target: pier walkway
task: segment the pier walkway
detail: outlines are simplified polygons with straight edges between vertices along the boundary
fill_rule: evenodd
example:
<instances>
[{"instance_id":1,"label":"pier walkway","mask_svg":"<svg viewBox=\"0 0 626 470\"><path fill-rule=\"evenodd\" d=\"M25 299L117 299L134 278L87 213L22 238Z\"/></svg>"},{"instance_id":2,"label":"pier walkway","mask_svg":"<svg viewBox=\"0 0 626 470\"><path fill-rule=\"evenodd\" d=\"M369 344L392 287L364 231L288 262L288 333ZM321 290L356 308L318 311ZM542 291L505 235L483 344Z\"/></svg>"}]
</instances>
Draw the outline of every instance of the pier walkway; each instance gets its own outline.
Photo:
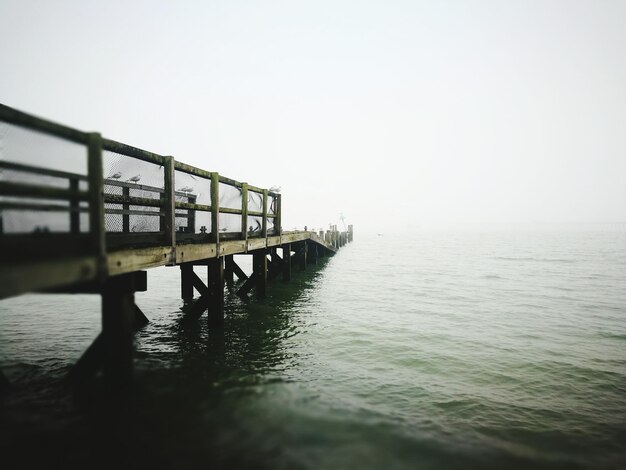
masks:
<instances>
[{"instance_id":1,"label":"pier walkway","mask_svg":"<svg viewBox=\"0 0 626 470\"><path fill-rule=\"evenodd\" d=\"M83 132L0 105L0 244L3 254L0 260L0 299L28 292L93 293L102 295L102 332L74 367L70 375L79 379L103 370L106 381L113 384L127 382L132 374L133 332L148 320L134 302L134 292L147 290L147 269L162 266L179 266L181 274L181 294L184 319L198 319L206 310L210 328L218 328L224 319L224 290L237 277L240 281L236 286L238 295L265 295L268 282L280 276L285 281L291 280L292 264L303 270L320 257L331 255L353 239L352 226L340 233L335 226L325 231L282 231L281 194L182 163L169 156L160 155L105 138L98 133ZM237 264L234 255L252 255L253 271L249 277ZM208 268L208 284L204 283L192 270L197 264Z\"/></svg>"}]
</instances>

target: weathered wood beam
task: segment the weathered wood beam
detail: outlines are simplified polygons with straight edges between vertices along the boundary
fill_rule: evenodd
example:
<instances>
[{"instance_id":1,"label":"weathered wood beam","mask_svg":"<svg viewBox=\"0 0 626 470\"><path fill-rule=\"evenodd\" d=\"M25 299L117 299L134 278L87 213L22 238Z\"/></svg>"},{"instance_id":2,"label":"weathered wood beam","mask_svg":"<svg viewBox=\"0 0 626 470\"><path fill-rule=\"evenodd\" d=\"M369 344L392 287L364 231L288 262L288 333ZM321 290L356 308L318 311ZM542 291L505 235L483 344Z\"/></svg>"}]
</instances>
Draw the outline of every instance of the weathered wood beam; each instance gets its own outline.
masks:
<instances>
[{"instance_id":1,"label":"weathered wood beam","mask_svg":"<svg viewBox=\"0 0 626 470\"><path fill-rule=\"evenodd\" d=\"M89 226L91 243L91 247L98 261L98 279L104 280L108 273L108 268L106 254L106 246L104 212L104 202L103 197L104 193L103 180L103 141L102 136L98 133L89 133L87 138L88 174L89 196Z\"/></svg>"},{"instance_id":2,"label":"weathered wood beam","mask_svg":"<svg viewBox=\"0 0 626 470\"><path fill-rule=\"evenodd\" d=\"M174 165L175 161L173 157L164 157L164 192L162 195L162 205L164 214L163 218L164 244L172 247L168 261L168 264L174 265L176 261L175 251L176 253L176 238L175 215L175 170Z\"/></svg>"},{"instance_id":3,"label":"weathered wood beam","mask_svg":"<svg viewBox=\"0 0 626 470\"><path fill-rule=\"evenodd\" d=\"M250 291L255 286L256 282L256 274L254 271L246 280L242 286L241 286L237 292L237 295L241 297L246 297L247 295Z\"/></svg>"},{"instance_id":4,"label":"weathered wood beam","mask_svg":"<svg viewBox=\"0 0 626 470\"><path fill-rule=\"evenodd\" d=\"M291 258L292 260L291 251L291 243L287 243L282 245L283 254L283 258L282 271L284 281L291 281Z\"/></svg>"},{"instance_id":5,"label":"weathered wood beam","mask_svg":"<svg viewBox=\"0 0 626 470\"><path fill-rule=\"evenodd\" d=\"M103 149L111 151L123 155L130 156L134 158L159 165L163 165L165 161L166 157L141 149L122 143L109 139L103 139Z\"/></svg>"},{"instance_id":6,"label":"weathered wood beam","mask_svg":"<svg viewBox=\"0 0 626 470\"><path fill-rule=\"evenodd\" d=\"M255 277L255 294L259 297L263 297L266 295L267 285L267 249L261 249L253 252L253 266Z\"/></svg>"},{"instance_id":7,"label":"weathered wood beam","mask_svg":"<svg viewBox=\"0 0 626 470\"><path fill-rule=\"evenodd\" d=\"M38 289L35 291L45 293L68 294L101 294L103 291L103 284L97 280L84 282L70 283L63 285L50 288ZM125 274L128 288L134 292L143 292L147 291L147 271L136 271L131 273Z\"/></svg>"},{"instance_id":8,"label":"weathered wood beam","mask_svg":"<svg viewBox=\"0 0 626 470\"><path fill-rule=\"evenodd\" d=\"M208 295L202 295L194 300L189 304L185 305L182 309L184 316L184 321L194 321L200 318L204 312L208 307Z\"/></svg>"},{"instance_id":9,"label":"weathered wood beam","mask_svg":"<svg viewBox=\"0 0 626 470\"><path fill-rule=\"evenodd\" d=\"M15 162L5 161L0 161L0 168L5 169L40 175L52 176L52 177L68 179L76 179L84 181L88 180L87 176L82 174L66 172L57 170L33 166Z\"/></svg>"},{"instance_id":10,"label":"weathered wood beam","mask_svg":"<svg viewBox=\"0 0 626 470\"><path fill-rule=\"evenodd\" d=\"M135 330L137 330L148 324L150 321L140 308L135 304L134 307L134 313L135 311L134 320L134 326Z\"/></svg>"},{"instance_id":11,"label":"weathered wood beam","mask_svg":"<svg viewBox=\"0 0 626 470\"><path fill-rule=\"evenodd\" d=\"M209 293L209 289L194 271L192 271L191 276L192 283L194 288L199 292L201 296L208 297Z\"/></svg>"},{"instance_id":12,"label":"weathered wood beam","mask_svg":"<svg viewBox=\"0 0 626 470\"><path fill-rule=\"evenodd\" d=\"M233 270L233 272L239 279L240 280L246 280L249 278L248 277L238 264L236 262L233 257L233 260L231 266Z\"/></svg>"},{"instance_id":13,"label":"weathered wood beam","mask_svg":"<svg viewBox=\"0 0 626 470\"><path fill-rule=\"evenodd\" d=\"M218 327L222 326L224 319L224 269L223 258L210 259L208 266L208 323L209 327Z\"/></svg>"},{"instance_id":14,"label":"weathered wood beam","mask_svg":"<svg viewBox=\"0 0 626 470\"><path fill-rule=\"evenodd\" d=\"M307 262L310 264L317 264L318 260L318 244L316 243L312 243L306 242L307 244Z\"/></svg>"},{"instance_id":15,"label":"weathered wood beam","mask_svg":"<svg viewBox=\"0 0 626 470\"><path fill-rule=\"evenodd\" d=\"M102 367L105 351L102 333L99 334L70 370L67 378L72 381L77 381L86 379L98 372Z\"/></svg>"},{"instance_id":16,"label":"weathered wood beam","mask_svg":"<svg viewBox=\"0 0 626 470\"><path fill-rule=\"evenodd\" d=\"M87 379L95 374L102 369L104 362L105 351L103 334L100 332L92 343L70 370L67 378L72 381L78 381ZM149 319L145 315L141 309L135 303L134 308L134 331L138 330L149 323Z\"/></svg>"},{"instance_id":17,"label":"weathered wood beam","mask_svg":"<svg viewBox=\"0 0 626 470\"><path fill-rule=\"evenodd\" d=\"M234 262L233 255L228 255L224 257L224 279L226 284L230 286L234 283L234 271L232 265Z\"/></svg>"},{"instance_id":18,"label":"weathered wood beam","mask_svg":"<svg viewBox=\"0 0 626 470\"><path fill-rule=\"evenodd\" d=\"M279 194L275 196L276 204L275 209L274 230L274 234L280 236L282 233L282 196Z\"/></svg>"},{"instance_id":19,"label":"weathered wood beam","mask_svg":"<svg viewBox=\"0 0 626 470\"><path fill-rule=\"evenodd\" d=\"M268 223L267 225L268 213L268 190L264 189L262 195L263 199L262 200L262 206L263 210L262 213L262 223L261 236L263 237L267 237L267 229Z\"/></svg>"},{"instance_id":20,"label":"weathered wood beam","mask_svg":"<svg viewBox=\"0 0 626 470\"><path fill-rule=\"evenodd\" d=\"M192 301L194 297L194 290L192 277L193 271L193 264L180 264L181 278L181 299L186 302Z\"/></svg>"},{"instance_id":21,"label":"weathered wood beam","mask_svg":"<svg viewBox=\"0 0 626 470\"><path fill-rule=\"evenodd\" d=\"M219 252L219 228L220 230L219 221L219 175L216 171L211 174L211 190L210 194L211 206L211 229L212 241L217 244L218 254Z\"/></svg>"},{"instance_id":22,"label":"weathered wood beam","mask_svg":"<svg viewBox=\"0 0 626 470\"><path fill-rule=\"evenodd\" d=\"M93 257L71 258L24 263L4 265L0 268L0 299L6 298L27 292L86 281L95 278L97 274L97 260Z\"/></svg>"},{"instance_id":23,"label":"weathered wood beam","mask_svg":"<svg viewBox=\"0 0 626 470\"><path fill-rule=\"evenodd\" d=\"M243 182L241 186L242 196L241 223L241 237L247 244L248 232L248 184Z\"/></svg>"},{"instance_id":24,"label":"weathered wood beam","mask_svg":"<svg viewBox=\"0 0 626 470\"><path fill-rule=\"evenodd\" d=\"M203 170L193 166L183 163L179 161L176 161L175 166L176 169L185 173L198 176L207 179L211 179L211 174L209 171Z\"/></svg>"},{"instance_id":25,"label":"weathered wood beam","mask_svg":"<svg viewBox=\"0 0 626 470\"><path fill-rule=\"evenodd\" d=\"M130 206L127 202L122 205L122 232L126 233L130 232ZM122 187L122 195L125 197L130 197L130 188L126 187ZM161 215L165 216L165 212ZM104 212L107 212L106 208Z\"/></svg>"},{"instance_id":26,"label":"weathered wood beam","mask_svg":"<svg viewBox=\"0 0 626 470\"><path fill-rule=\"evenodd\" d=\"M196 209L191 209L191 208L187 210L187 232L192 233L196 233ZM188 203L195 205L197 198L191 195L187 197Z\"/></svg>"},{"instance_id":27,"label":"weathered wood beam","mask_svg":"<svg viewBox=\"0 0 626 470\"><path fill-rule=\"evenodd\" d=\"M70 232L74 234L80 234L80 224L79 201L75 199L70 199L70 210L71 208L70 217ZM79 179L70 179L70 190L74 192L78 192L79 188Z\"/></svg>"},{"instance_id":28,"label":"weathered wood beam","mask_svg":"<svg viewBox=\"0 0 626 470\"><path fill-rule=\"evenodd\" d=\"M51 135L67 139L77 143L83 144L86 142L87 136L84 132L59 124L31 115L2 104L0 104L0 117L3 121L23 127L42 132Z\"/></svg>"},{"instance_id":29,"label":"weathered wood beam","mask_svg":"<svg viewBox=\"0 0 626 470\"><path fill-rule=\"evenodd\" d=\"M129 384L132 380L133 366L133 340L135 320L135 305L132 278L129 274L107 278L102 288L102 338L104 351L103 366L105 385L110 389L116 389Z\"/></svg>"},{"instance_id":30,"label":"weathered wood beam","mask_svg":"<svg viewBox=\"0 0 626 470\"><path fill-rule=\"evenodd\" d=\"M308 242L305 240L304 242L300 244L299 251L299 258L298 256L299 266L300 270L302 271L306 270L307 261L308 253Z\"/></svg>"},{"instance_id":31,"label":"weathered wood beam","mask_svg":"<svg viewBox=\"0 0 626 470\"><path fill-rule=\"evenodd\" d=\"M272 280L276 278L282 271L283 266L283 262L282 258L278 255L276 246L270 249L271 256L270 261L268 265L268 280Z\"/></svg>"}]
</instances>

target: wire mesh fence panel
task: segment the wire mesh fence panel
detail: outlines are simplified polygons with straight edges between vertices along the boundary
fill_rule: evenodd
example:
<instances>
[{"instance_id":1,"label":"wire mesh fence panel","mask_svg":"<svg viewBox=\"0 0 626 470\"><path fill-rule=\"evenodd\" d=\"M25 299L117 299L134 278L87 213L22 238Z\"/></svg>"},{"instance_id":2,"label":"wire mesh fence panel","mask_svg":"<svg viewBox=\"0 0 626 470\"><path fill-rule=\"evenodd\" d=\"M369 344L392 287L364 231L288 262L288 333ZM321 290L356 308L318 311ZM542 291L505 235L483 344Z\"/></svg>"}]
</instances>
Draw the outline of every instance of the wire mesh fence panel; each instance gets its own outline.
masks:
<instances>
[{"instance_id":1,"label":"wire mesh fence panel","mask_svg":"<svg viewBox=\"0 0 626 470\"><path fill-rule=\"evenodd\" d=\"M242 202L241 197L242 193L241 189L231 185L224 183L219 182L219 204L221 208L242 209Z\"/></svg>"},{"instance_id":2,"label":"wire mesh fence panel","mask_svg":"<svg viewBox=\"0 0 626 470\"><path fill-rule=\"evenodd\" d=\"M259 193L250 190L248 193L248 211L255 212L262 212L263 208L263 195Z\"/></svg>"},{"instance_id":3,"label":"wire mesh fence panel","mask_svg":"<svg viewBox=\"0 0 626 470\"><path fill-rule=\"evenodd\" d=\"M241 215L235 214L225 214L221 213L219 218L220 230L221 233L240 234L242 230L242 226L241 225L242 219Z\"/></svg>"},{"instance_id":4,"label":"wire mesh fence panel","mask_svg":"<svg viewBox=\"0 0 626 470\"><path fill-rule=\"evenodd\" d=\"M277 202L278 198L274 196L269 196L268 199L268 214L270 215L274 215L276 214Z\"/></svg>"},{"instance_id":5,"label":"wire mesh fence panel","mask_svg":"<svg viewBox=\"0 0 626 470\"><path fill-rule=\"evenodd\" d=\"M0 121L0 160L13 161L23 164L51 170L73 173L86 176L88 166L86 145L76 143L63 138Z\"/></svg>"},{"instance_id":6,"label":"wire mesh fence panel","mask_svg":"<svg viewBox=\"0 0 626 470\"><path fill-rule=\"evenodd\" d=\"M0 195L0 234L37 234L41 236L47 233L85 233L89 231L88 204L81 202L77 195L78 190L84 192L88 190L87 171L87 151L86 146L55 136L0 121L0 183L7 184ZM73 195L67 191L75 191Z\"/></svg>"},{"instance_id":7,"label":"wire mesh fence panel","mask_svg":"<svg viewBox=\"0 0 626 470\"><path fill-rule=\"evenodd\" d=\"M176 202L188 203L207 207L211 205L211 183L210 179L177 170L175 172L175 198ZM177 234L185 234L198 235L194 238L208 237L211 232L211 211L189 208L185 209L177 208L175 222Z\"/></svg>"},{"instance_id":8,"label":"wire mesh fence panel","mask_svg":"<svg viewBox=\"0 0 626 470\"><path fill-rule=\"evenodd\" d=\"M262 236L262 230L263 218L255 216L248 216L248 235L252 237L257 236Z\"/></svg>"},{"instance_id":9,"label":"wire mesh fence panel","mask_svg":"<svg viewBox=\"0 0 626 470\"><path fill-rule=\"evenodd\" d=\"M164 170L163 166L111 151L105 149L103 156L104 189L105 201L105 231L110 232L135 233L158 232L163 231L163 211L160 206L160 202L164 194ZM146 201L141 203L135 202L131 204L128 198L141 198Z\"/></svg>"}]
</instances>

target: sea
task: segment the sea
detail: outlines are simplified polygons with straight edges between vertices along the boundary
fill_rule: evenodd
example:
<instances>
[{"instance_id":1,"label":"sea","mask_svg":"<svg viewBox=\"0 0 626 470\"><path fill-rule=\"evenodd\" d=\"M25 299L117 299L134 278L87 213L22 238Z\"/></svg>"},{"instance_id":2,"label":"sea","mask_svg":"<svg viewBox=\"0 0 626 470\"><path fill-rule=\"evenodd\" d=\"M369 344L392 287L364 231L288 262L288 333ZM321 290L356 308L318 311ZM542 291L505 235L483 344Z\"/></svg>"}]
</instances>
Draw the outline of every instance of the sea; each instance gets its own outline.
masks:
<instances>
[{"instance_id":1,"label":"sea","mask_svg":"<svg viewBox=\"0 0 626 470\"><path fill-rule=\"evenodd\" d=\"M156 268L148 271L148 292L136 294L136 301L151 322L137 332L134 385L121 397L109 398L98 378L75 387L65 380L68 371L100 331L99 297L92 295L27 295L0 301L0 367L13 386L2 398L0 412L0 466L4 468L116 468L395 469L579 469L626 469L626 227L571 229L566 226L548 229L482 230L415 230L384 234L356 232L354 242L302 272L295 268L292 281L273 280L264 299L242 299L227 287L224 328L208 329L205 315L195 322L182 321L179 268ZM250 259L239 255L235 260L250 272ZM206 277L206 268L195 267L199 276Z\"/></svg>"}]
</instances>

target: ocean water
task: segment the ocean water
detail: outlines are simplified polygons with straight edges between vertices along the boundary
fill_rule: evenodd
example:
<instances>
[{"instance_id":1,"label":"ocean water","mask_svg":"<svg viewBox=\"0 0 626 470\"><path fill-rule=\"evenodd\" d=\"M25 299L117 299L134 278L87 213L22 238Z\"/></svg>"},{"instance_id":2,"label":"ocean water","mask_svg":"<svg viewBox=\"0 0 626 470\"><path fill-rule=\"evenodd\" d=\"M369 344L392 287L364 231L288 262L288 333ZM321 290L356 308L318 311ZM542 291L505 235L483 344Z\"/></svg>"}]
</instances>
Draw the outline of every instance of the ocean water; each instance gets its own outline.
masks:
<instances>
[{"instance_id":1,"label":"ocean water","mask_svg":"<svg viewBox=\"0 0 626 470\"><path fill-rule=\"evenodd\" d=\"M4 462L14 467L83 468L87 466L153 468L417 469L488 468L626 468L626 231L564 231L430 232L378 236L357 233L355 242L304 272L295 272L292 283L273 282L266 299L246 302L227 291L225 326L222 331L208 331L204 317L192 324L181 323L178 268L149 270L149 292L137 294L137 302L152 322L137 333L135 387L124 402L111 404L102 396L97 382L75 390L61 379L99 331L99 299L94 296L28 295L0 302L0 365L15 387L2 401L0 445Z\"/></svg>"}]
</instances>

